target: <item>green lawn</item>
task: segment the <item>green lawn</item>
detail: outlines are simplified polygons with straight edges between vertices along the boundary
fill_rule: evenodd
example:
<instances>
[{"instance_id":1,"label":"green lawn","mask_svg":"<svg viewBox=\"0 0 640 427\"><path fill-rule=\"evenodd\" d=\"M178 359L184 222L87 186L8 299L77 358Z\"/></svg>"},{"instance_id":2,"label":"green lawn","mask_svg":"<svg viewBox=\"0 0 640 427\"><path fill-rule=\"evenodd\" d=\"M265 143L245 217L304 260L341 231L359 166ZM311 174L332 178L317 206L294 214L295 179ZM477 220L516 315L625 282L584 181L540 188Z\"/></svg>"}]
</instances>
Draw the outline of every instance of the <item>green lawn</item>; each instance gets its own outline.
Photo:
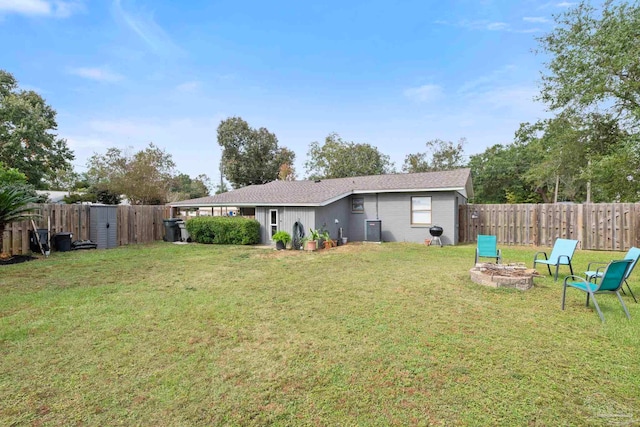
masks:
<instances>
[{"instance_id":1,"label":"green lawn","mask_svg":"<svg viewBox=\"0 0 640 427\"><path fill-rule=\"evenodd\" d=\"M470 283L468 272L473 262L475 246L431 247L413 244L353 245L312 253L282 252L255 248L159 243L108 250L55 253L49 258L0 268L0 425L399 425L635 425L640 423L640 306L624 296L632 317L628 322L615 296L605 295L598 298L607 321L603 325L592 307L584 307L584 295L569 289L567 311L560 311L561 283L542 275L530 291L493 289ZM580 273L590 261L620 258L624 253L578 251L573 262ZM529 267L537 248L503 247L504 261L525 261ZM640 271L636 271L631 284L640 295Z\"/></svg>"}]
</instances>

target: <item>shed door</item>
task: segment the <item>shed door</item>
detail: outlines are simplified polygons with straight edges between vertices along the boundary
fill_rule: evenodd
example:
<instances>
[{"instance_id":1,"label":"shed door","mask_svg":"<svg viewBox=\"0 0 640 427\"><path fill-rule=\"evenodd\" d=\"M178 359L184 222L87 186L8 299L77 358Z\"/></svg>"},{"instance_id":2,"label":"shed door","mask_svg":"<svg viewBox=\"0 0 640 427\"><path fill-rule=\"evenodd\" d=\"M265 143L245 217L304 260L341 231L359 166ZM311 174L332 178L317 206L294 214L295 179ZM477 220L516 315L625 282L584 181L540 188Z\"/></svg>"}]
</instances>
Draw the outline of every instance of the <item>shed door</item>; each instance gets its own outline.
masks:
<instances>
[{"instance_id":1,"label":"shed door","mask_svg":"<svg viewBox=\"0 0 640 427\"><path fill-rule=\"evenodd\" d=\"M274 234L278 231L278 210L276 209L273 209L269 210L269 225L270 231L269 238L271 239Z\"/></svg>"}]
</instances>

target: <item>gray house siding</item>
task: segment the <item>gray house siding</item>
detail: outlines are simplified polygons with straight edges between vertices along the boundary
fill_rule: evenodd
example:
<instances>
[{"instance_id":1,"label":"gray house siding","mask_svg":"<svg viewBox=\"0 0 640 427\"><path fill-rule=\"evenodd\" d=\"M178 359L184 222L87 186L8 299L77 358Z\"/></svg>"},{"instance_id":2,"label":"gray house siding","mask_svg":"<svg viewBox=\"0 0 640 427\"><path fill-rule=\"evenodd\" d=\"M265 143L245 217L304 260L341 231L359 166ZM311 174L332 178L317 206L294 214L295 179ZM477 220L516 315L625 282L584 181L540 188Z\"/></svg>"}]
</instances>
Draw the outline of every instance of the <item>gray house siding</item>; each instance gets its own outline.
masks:
<instances>
[{"instance_id":1,"label":"gray house siding","mask_svg":"<svg viewBox=\"0 0 640 427\"><path fill-rule=\"evenodd\" d=\"M349 233L349 218L351 206L349 197L346 197L342 199L323 207L316 208L315 228L327 230L329 232L332 239L336 240L339 235L339 228L342 227L343 231L343 237L348 237ZM339 223L335 223L337 219Z\"/></svg>"},{"instance_id":2,"label":"gray house siding","mask_svg":"<svg viewBox=\"0 0 640 427\"><path fill-rule=\"evenodd\" d=\"M271 242L269 232L269 223L268 225L269 220L268 216L269 212L269 208L265 207L256 207L255 215L255 219L260 223L260 227L261 243L265 243L267 244Z\"/></svg>"},{"instance_id":3,"label":"gray house siding","mask_svg":"<svg viewBox=\"0 0 640 427\"><path fill-rule=\"evenodd\" d=\"M443 227L442 243L446 245L457 244L459 239L458 210L459 205L466 204L466 198L457 192L416 192L414 193L395 193L361 194L349 196L323 207L272 207L266 206L256 207L256 220L260 221L262 244L271 244L269 213L271 209L278 209L278 229L291 233L294 224L297 220L304 226L305 234L309 233L309 228L326 229L333 239L337 239L339 227L343 227L343 236L352 241L365 241L365 219L380 219L382 227L382 240L392 242L410 242L423 243L426 238L431 238L429 231L430 225L411 225L411 196L430 196L432 200L432 224ZM354 197L363 200L363 209L360 214L352 211Z\"/></svg>"},{"instance_id":4,"label":"gray house siding","mask_svg":"<svg viewBox=\"0 0 640 427\"><path fill-rule=\"evenodd\" d=\"M316 220L317 213L313 207L286 207L284 214L281 218L284 220L281 223L284 228L281 228L291 234L292 234L294 222L300 222L304 228L305 232L305 236L309 234L309 229L314 227Z\"/></svg>"},{"instance_id":5,"label":"gray house siding","mask_svg":"<svg viewBox=\"0 0 640 427\"><path fill-rule=\"evenodd\" d=\"M364 241L365 237L365 219L377 219L378 212L375 194L359 194L348 197L348 206L346 207L346 211L349 215L348 226L348 234L344 235L351 241ZM363 199L363 212L352 212L352 207L353 199Z\"/></svg>"},{"instance_id":6,"label":"gray house siding","mask_svg":"<svg viewBox=\"0 0 640 427\"><path fill-rule=\"evenodd\" d=\"M438 225L443 227L444 232L441 238L443 244L458 244L458 215L457 206L461 203L459 192L418 192L414 193L389 193L354 195L349 198L360 197L364 199L364 213L351 213L349 220L349 239L355 241L364 241L365 219L380 219L382 228L382 241L401 241L421 243L427 238L431 237L429 231L430 225L418 226L411 224L411 197L418 196L430 196L432 200L432 225ZM462 197L462 203L466 202ZM349 212L352 206L348 206Z\"/></svg>"},{"instance_id":7,"label":"gray house siding","mask_svg":"<svg viewBox=\"0 0 640 427\"><path fill-rule=\"evenodd\" d=\"M305 228L305 233L309 233L309 228L313 227L315 223L315 210L311 207L277 207L261 206L256 208L255 218L260 224L261 243L268 244L272 243L270 232L270 219L269 214L272 209L278 209L278 230L283 230L291 234L293 229L293 226L296 221L300 221Z\"/></svg>"}]
</instances>

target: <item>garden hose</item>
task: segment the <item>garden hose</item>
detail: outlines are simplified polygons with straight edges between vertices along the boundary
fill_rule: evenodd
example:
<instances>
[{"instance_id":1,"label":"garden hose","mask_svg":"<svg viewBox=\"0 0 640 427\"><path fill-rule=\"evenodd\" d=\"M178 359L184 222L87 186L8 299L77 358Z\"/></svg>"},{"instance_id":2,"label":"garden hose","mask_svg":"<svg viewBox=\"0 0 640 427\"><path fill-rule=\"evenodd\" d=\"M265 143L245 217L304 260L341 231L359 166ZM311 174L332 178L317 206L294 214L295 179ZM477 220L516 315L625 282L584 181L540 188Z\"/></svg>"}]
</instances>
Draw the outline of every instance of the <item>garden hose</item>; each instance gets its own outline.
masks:
<instances>
[{"instance_id":1,"label":"garden hose","mask_svg":"<svg viewBox=\"0 0 640 427\"><path fill-rule=\"evenodd\" d=\"M302 248L302 241L305 235L304 227L300 221L296 221L293 226L292 235L292 248L298 250Z\"/></svg>"}]
</instances>

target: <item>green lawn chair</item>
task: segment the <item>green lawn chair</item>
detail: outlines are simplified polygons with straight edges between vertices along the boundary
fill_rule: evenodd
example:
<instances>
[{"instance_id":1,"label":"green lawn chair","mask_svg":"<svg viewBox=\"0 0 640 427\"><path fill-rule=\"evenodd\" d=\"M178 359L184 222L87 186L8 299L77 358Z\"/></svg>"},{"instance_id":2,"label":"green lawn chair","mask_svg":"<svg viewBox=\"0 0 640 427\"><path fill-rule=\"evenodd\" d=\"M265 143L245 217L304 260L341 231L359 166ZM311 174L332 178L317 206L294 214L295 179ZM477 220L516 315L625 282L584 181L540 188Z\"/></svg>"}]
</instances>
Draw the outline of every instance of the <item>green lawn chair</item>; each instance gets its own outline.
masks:
<instances>
[{"instance_id":1,"label":"green lawn chair","mask_svg":"<svg viewBox=\"0 0 640 427\"><path fill-rule=\"evenodd\" d=\"M601 277L593 279L595 281L589 281L577 276L568 276L564 279L564 283L562 301L562 311L565 307L566 291L567 287L572 287L587 293L587 299L586 304L588 307L589 301L589 297L592 297L596 309L602 321L604 322L604 317L595 298L595 293L615 293L622 305L628 319L630 319L629 313L619 292L624 282L626 273L633 260L626 260L611 261L606 267Z\"/></svg>"},{"instance_id":2,"label":"green lawn chair","mask_svg":"<svg viewBox=\"0 0 640 427\"><path fill-rule=\"evenodd\" d=\"M494 258L497 264L501 264L501 251L497 247L497 237L492 235L477 235L477 246L476 250L475 263L477 264L480 257Z\"/></svg>"},{"instance_id":3,"label":"green lawn chair","mask_svg":"<svg viewBox=\"0 0 640 427\"><path fill-rule=\"evenodd\" d=\"M556 266L555 277L556 282L558 278L558 270L560 265L568 265L570 269L571 275L573 275L571 261L579 240L564 239L558 238L555 242L554 246L548 258L546 252L542 251L535 254L534 259L534 269L537 263L547 264L550 276L551 272L550 266L552 265ZM544 259L537 259L540 254L544 255Z\"/></svg>"},{"instance_id":4,"label":"green lawn chair","mask_svg":"<svg viewBox=\"0 0 640 427\"><path fill-rule=\"evenodd\" d=\"M632 261L625 275L624 282L627 286L627 288L636 303L638 302L627 280L632 272L637 262L640 257L640 248L632 247L623 258ZM585 277L588 282L595 278L602 277L603 272L602 271L603 267L607 263L592 262L588 264L588 271L585 272ZM592 270L592 265L598 265L598 264L602 265L595 270ZM622 289L622 290L624 294L624 289Z\"/></svg>"}]
</instances>

